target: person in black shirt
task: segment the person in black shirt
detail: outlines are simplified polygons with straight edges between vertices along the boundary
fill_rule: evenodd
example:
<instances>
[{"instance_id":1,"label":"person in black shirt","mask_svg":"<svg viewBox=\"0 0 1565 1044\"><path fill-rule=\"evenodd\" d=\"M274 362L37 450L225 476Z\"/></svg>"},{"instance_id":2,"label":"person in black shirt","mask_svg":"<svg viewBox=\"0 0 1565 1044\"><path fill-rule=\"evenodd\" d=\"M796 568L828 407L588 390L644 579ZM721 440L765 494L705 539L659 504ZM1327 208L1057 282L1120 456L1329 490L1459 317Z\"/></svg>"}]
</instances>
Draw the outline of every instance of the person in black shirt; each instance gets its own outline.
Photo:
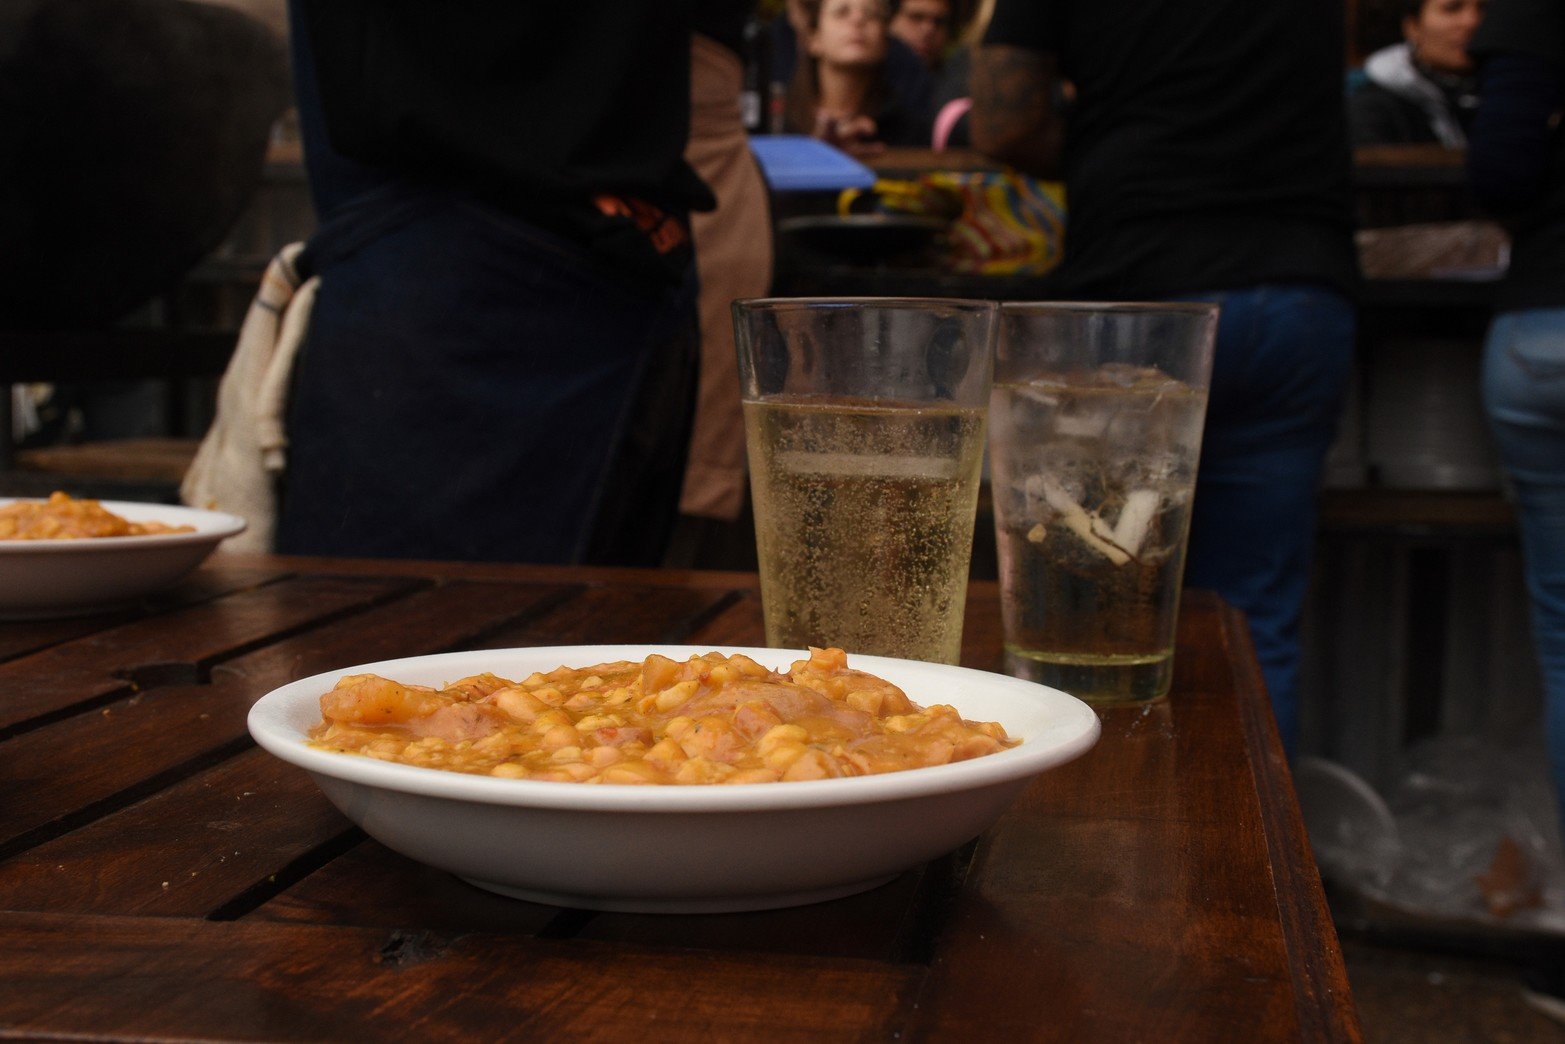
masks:
<instances>
[{"instance_id":1,"label":"person in black shirt","mask_svg":"<svg viewBox=\"0 0 1565 1044\"><path fill-rule=\"evenodd\" d=\"M1051 279L1053 295L1102 300L1184 299L1219 302L1221 316L1185 578L1191 585L1212 588L1246 612L1285 745L1291 752L1297 744L1298 629L1314 540L1317 490L1352 366L1355 314L1350 295L1357 280L1344 106L1342 7L1319 0L1214 0L1195 6L1160 0L998 0L971 74L973 145L1042 177L1064 177L1069 202L1064 261ZM1068 116L1054 110L1062 79L1075 87Z\"/></svg>"},{"instance_id":2,"label":"person in black shirt","mask_svg":"<svg viewBox=\"0 0 1565 1044\"><path fill-rule=\"evenodd\" d=\"M687 213L713 205L709 191L681 157L687 140L692 6L689 0L584 0L565 6L393 0L293 0L290 8L296 87L307 167L321 225L300 264L322 280L294 377L287 421L289 460L278 520L277 550L295 553L482 560L658 562L675 514L695 376L694 283Z\"/></svg>"},{"instance_id":3,"label":"person in black shirt","mask_svg":"<svg viewBox=\"0 0 1565 1044\"><path fill-rule=\"evenodd\" d=\"M1466 146L1466 131L1478 103L1477 85L1467 47L1482 19L1487 0L1406 0L1403 21L1404 42L1377 50L1364 63L1365 82L1349 97L1350 132L1353 145L1437 143L1453 149Z\"/></svg>"}]
</instances>

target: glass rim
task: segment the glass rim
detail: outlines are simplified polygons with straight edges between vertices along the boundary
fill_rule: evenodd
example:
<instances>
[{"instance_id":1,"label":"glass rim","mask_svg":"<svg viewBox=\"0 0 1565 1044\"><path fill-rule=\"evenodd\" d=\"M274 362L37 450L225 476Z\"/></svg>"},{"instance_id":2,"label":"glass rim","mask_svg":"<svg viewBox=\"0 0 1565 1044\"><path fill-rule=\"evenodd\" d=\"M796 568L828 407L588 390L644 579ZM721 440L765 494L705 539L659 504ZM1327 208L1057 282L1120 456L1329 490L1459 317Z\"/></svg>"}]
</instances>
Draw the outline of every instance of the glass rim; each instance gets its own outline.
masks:
<instances>
[{"instance_id":1,"label":"glass rim","mask_svg":"<svg viewBox=\"0 0 1565 1044\"><path fill-rule=\"evenodd\" d=\"M869 306L888 309L937 307L978 313L996 311L1000 305L997 301L987 299L948 297L892 296L810 296L806 297L764 297L735 299L731 304L735 309L777 311L788 309L830 306Z\"/></svg>"},{"instance_id":2,"label":"glass rim","mask_svg":"<svg viewBox=\"0 0 1565 1044\"><path fill-rule=\"evenodd\" d=\"M1065 300L1057 301L1040 300L1036 301L1005 301L998 304L1003 314L1020 315L1058 313L1143 314L1162 313L1166 314L1211 315L1220 309L1220 302L1180 301L1093 301Z\"/></svg>"}]
</instances>

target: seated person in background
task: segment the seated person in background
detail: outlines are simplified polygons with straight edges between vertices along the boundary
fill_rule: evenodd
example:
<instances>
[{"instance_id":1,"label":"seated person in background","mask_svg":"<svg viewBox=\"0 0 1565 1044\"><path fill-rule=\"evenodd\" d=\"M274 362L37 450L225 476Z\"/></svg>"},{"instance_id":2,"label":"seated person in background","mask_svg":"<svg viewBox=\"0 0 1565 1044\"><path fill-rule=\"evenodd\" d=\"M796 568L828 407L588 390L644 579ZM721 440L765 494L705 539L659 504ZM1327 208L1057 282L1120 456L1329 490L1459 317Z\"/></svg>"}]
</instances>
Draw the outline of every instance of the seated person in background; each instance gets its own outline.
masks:
<instances>
[{"instance_id":1,"label":"seated person in background","mask_svg":"<svg viewBox=\"0 0 1565 1044\"><path fill-rule=\"evenodd\" d=\"M788 90L786 124L789 132L810 134L856 155L872 155L889 146L928 147L932 120L926 95L912 98L899 91L888 74L887 10L882 0L800 0L805 22L801 60L797 62Z\"/></svg>"},{"instance_id":2,"label":"seated person in background","mask_svg":"<svg viewBox=\"0 0 1565 1044\"><path fill-rule=\"evenodd\" d=\"M1465 148L1467 131L1477 106L1477 83L1467 47L1481 21L1488 0L1407 0L1402 26L1406 41L1374 52L1364 64L1367 81L1349 96L1350 137L1354 146L1413 143L1436 143L1452 149Z\"/></svg>"},{"instance_id":3,"label":"seated person in background","mask_svg":"<svg viewBox=\"0 0 1565 1044\"><path fill-rule=\"evenodd\" d=\"M901 100L910 111L932 114L935 110L934 99L935 79L920 57L902 40L888 31L885 61L885 77L890 93ZM811 16L806 7L806 0L787 0L783 15L770 20L767 30L773 82L790 85L800 64L798 58L799 40L809 37Z\"/></svg>"},{"instance_id":4,"label":"seated person in background","mask_svg":"<svg viewBox=\"0 0 1565 1044\"><path fill-rule=\"evenodd\" d=\"M892 36L903 41L924 63L932 72L938 72L942 66L953 37L954 10L950 0L892 0L889 30Z\"/></svg>"}]
</instances>

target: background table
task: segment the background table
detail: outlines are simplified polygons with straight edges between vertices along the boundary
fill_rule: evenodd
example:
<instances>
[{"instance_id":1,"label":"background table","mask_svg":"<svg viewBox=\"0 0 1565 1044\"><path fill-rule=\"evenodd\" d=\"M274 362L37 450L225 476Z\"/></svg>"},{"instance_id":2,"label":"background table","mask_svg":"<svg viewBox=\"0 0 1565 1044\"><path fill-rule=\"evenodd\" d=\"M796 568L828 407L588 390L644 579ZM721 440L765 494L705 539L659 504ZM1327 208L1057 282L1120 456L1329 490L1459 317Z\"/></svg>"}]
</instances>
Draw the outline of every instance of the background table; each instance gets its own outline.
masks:
<instances>
[{"instance_id":1,"label":"background table","mask_svg":"<svg viewBox=\"0 0 1565 1044\"><path fill-rule=\"evenodd\" d=\"M1175 693L1165 705L1106 713L1100 744L1076 763L1043 775L981 839L875 890L826 904L749 914L666 917L567 910L499 898L389 852L349 825L303 774L252 746L243 724L251 702L291 678L380 659L462 648L601 642L761 644L759 598L749 574L623 571L220 556L177 589L134 609L83 619L0 624L0 1035L138 1039L314 1039L362 1036L432 1039L1230 1040L1361 1039L1342 963L1242 620L1210 595L1189 593L1181 625ZM963 662L994 670L1001 659L995 587L978 583L971 593Z\"/></svg>"}]
</instances>

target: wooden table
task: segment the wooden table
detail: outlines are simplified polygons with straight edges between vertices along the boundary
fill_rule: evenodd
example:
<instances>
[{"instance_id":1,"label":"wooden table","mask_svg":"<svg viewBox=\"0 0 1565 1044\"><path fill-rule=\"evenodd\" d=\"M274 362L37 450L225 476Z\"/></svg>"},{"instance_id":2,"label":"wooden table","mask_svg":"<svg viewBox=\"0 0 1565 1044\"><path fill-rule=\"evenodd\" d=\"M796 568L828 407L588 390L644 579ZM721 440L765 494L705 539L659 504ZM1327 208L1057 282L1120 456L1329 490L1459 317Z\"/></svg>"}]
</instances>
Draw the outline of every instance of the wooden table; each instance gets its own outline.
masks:
<instances>
[{"instance_id":1,"label":"wooden table","mask_svg":"<svg viewBox=\"0 0 1565 1044\"><path fill-rule=\"evenodd\" d=\"M1181 626L1175 694L1162 707L1107 712L1100 744L1081 760L1042 776L989 833L962 849L868 893L814 906L743 915L669 916L596 913L505 900L385 850L349 825L305 775L252 746L244 715L258 696L295 677L390 657L465 648L594 642L762 643L758 594L749 574L403 564L220 555L181 586L135 610L75 620L0 624L0 1036L114 1039L962 1040L1358 1040L1361 1036L1342 960L1241 619L1210 595L1190 593ZM996 590L980 583L971 592L964 662L994 670L1000 657Z\"/></svg>"}]
</instances>

